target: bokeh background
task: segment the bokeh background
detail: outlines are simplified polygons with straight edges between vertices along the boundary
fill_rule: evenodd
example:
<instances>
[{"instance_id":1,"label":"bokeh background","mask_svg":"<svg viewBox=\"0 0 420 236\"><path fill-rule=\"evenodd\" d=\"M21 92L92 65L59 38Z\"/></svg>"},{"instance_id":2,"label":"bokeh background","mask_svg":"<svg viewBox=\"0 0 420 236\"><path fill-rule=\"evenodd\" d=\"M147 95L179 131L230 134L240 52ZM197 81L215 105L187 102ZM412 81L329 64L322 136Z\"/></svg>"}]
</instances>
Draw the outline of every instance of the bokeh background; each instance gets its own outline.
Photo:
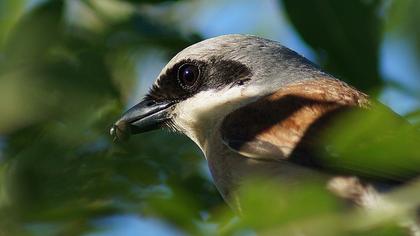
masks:
<instances>
[{"instance_id":1,"label":"bokeh background","mask_svg":"<svg viewBox=\"0 0 420 236\"><path fill-rule=\"evenodd\" d=\"M110 126L124 110L139 101L167 61L184 47L206 38L229 33L243 33L257 35L278 41L314 61L327 71L375 97L411 122L414 127L420 127L420 2L416 0L224 0L202 1L180 0L1 0L0 5L0 235L254 235L258 232L268 235L291 235L291 226L308 229L311 235L397 235L402 232L391 219L361 222L357 214L338 215L337 204L329 195L310 185L303 188L272 192L269 187L249 187L244 190L244 201L253 215L240 219L225 205L212 183L204 158L191 141L180 135L158 131L137 136L123 144L114 144L108 133ZM342 222L353 222L344 227Z\"/></svg>"}]
</instances>

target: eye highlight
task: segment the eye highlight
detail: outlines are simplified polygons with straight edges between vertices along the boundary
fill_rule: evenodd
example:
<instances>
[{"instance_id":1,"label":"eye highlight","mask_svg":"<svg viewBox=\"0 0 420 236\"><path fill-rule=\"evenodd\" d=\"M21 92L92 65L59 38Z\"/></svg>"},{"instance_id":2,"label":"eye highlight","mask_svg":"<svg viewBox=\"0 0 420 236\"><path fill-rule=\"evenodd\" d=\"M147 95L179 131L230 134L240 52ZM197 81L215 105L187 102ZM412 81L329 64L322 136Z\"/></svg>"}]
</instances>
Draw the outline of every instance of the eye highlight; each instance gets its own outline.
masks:
<instances>
[{"instance_id":1,"label":"eye highlight","mask_svg":"<svg viewBox=\"0 0 420 236\"><path fill-rule=\"evenodd\" d=\"M192 89L198 80L200 74L200 70L199 69L196 65L192 64L184 64L178 68L178 80L182 88L183 87L185 89Z\"/></svg>"}]
</instances>

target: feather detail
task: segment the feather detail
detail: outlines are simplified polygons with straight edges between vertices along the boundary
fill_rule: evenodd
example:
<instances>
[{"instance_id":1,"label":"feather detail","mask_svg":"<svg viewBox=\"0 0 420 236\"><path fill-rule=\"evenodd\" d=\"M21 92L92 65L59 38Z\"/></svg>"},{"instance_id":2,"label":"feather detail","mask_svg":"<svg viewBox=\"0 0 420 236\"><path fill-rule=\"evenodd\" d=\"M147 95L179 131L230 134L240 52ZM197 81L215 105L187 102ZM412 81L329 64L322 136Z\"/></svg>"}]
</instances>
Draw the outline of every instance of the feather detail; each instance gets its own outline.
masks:
<instances>
[{"instance_id":1,"label":"feather detail","mask_svg":"<svg viewBox=\"0 0 420 236\"><path fill-rule=\"evenodd\" d=\"M276 92L229 114L224 120L221 129L222 139L229 147L245 156L253 158L260 158L276 160L289 158L291 154L306 135L310 131L317 127L322 126L330 115L335 114L345 108L355 107L366 108L370 104L366 95L358 91L339 80L327 78L319 78L311 80L305 80L290 84L282 88Z\"/></svg>"}]
</instances>

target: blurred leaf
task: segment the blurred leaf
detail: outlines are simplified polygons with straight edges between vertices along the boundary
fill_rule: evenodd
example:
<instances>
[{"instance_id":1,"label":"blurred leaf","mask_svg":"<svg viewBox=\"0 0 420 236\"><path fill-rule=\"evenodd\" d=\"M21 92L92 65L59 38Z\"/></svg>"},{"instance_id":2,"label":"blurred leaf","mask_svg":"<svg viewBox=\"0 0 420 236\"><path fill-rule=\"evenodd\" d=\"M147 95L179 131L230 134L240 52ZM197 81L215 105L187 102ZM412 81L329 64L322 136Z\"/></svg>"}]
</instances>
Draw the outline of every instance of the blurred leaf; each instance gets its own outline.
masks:
<instances>
[{"instance_id":1,"label":"blurred leaf","mask_svg":"<svg viewBox=\"0 0 420 236\"><path fill-rule=\"evenodd\" d=\"M13 28L15 24L18 20L22 13L23 12L24 0L4 0L0 2L0 47L4 45L3 44L6 40L8 36L8 35Z\"/></svg>"},{"instance_id":2,"label":"blurred leaf","mask_svg":"<svg viewBox=\"0 0 420 236\"><path fill-rule=\"evenodd\" d=\"M324 161L330 166L343 172L351 175L358 174L358 175L383 181L397 182L407 180L416 176L419 174L418 166L420 165L420 152L417 147L420 142L420 131L386 107L380 104L375 104L371 110L362 110L347 114L333 126L325 135L324 143L327 147L327 152L331 155L324 155Z\"/></svg>"},{"instance_id":3,"label":"blurred leaf","mask_svg":"<svg viewBox=\"0 0 420 236\"><path fill-rule=\"evenodd\" d=\"M155 3L170 2L181 1L179 0L123 0L125 1L133 3Z\"/></svg>"},{"instance_id":4,"label":"blurred leaf","mask_svg":"<svg viewBox=\"0 0 420 236\"><path fill-rule=\"evenodd\" d=\"M420 2L415 0L393 0L390 7L388 20L387 23L387 27L388 31L399 34L401 36L413 40L417 48L417 55L420 56L420 30L418 26L420 19L418 12L420 12Z\"/></svg>"},{"instance_id":5,"label":"blurred leaf","mask_svg":"<svg viewBox=\"0 0 420 236\"><path fill-rule=\"evenodd\" d=\"M321 63L326 70L343 79L360 89L366 91L370 91L381 87L382 83L378 71L378 55L380 43L381 29L381 22L379 16L379 7L381 1L377 0L370 1L358 0L347 1L327 0L283 0L286 11L292 23L305 41L317 51L321 59Z\"/></svg>"},{"instance_id":6,"label":"blurred leaf","mask_svg":"<svg viewBox=\"0 0 420 236\"><path fill-rule=\"evenodd\" d=\"M2 60L3 64L12 66L13 65L18 65L22 68L26 68L34 65L31 63L36 63L48 53L48 48L55 44L61 35L62 18L63 6L62 1L48 1L48 2L35 9L29 14L23 17L14 29L7 42L5 47L4 56L8 60Z\"/></svg>"},{"instance_id":7,"label":"blurred leaf","mask_svg":"<svg viewBox=\"0 0 420 236\"><path fill-rule=\"evenodd\" d=\"M362 232L353 232L349 233L345 235L358 236L406 236L407 234L407 230L397 225L389 224L388 224L383 227L372 229L367 230Z\"/></svg>"},{"instance_id":8,"label":"blurred leaf","mask_svg":"<svg viewBox=\"0 0 420 236\"><path fill-rule=\"evenodd\" d=\"M325 217L339 209L337 204L331 194L327 192L323 182L311 182L295 184L288 184L266 179L257 181L253 181L246 183L241 187L239 195L239 200L243 214L243 220L247 225L257 229L267 229L279 227L290 224L295 221L300 220L309 219L313 217Z\"/></svg>"},{"instance_id":9,"label":"blurred leaf","mask_svg":"<svg viewBox=\"0 0 420 236\"><path fill-rule=\"evenodd\" d=\"M214 188L198 170L202 160L185 138L170 136L162 132L150 134L140 141L119 145L112 144L108 132L110 126L122 112L124 102L136 79L135 63L142 48L156 47L168 54L172 54L191 41L172 28L156 23L130 10L127 17L113 17L108 8L92 4L84 7L93 9L90 14L99 14L98 18L111 17L112 21L104 20L105 30L99 31L68 22L69 7L80 1L60 1L50 0L36 6L15 25L1 51L0 70L0 109L7 114L0 117L0 130L5 136L1 143L1 187L0 210L1 232L13 235L38 232L54 235L78 235L92 230L91 220L126 212L160 215L163 221L173 222L192 231L199 230L190 226L192 221L199 218L199 211L219 205L221 201ZM153 200L155 196L167 196L167 206L172 206L171 202L183 202L187 198L201 200L195 208L188 204L175 204L173 209L167 209ZM191 197L185 189L197 191ZM165 149L157 149L162 143L167 144ZM176 213L185 215L177 220ZM183 164L182 157L189 161Z\"/></svg>"}]
</instances>

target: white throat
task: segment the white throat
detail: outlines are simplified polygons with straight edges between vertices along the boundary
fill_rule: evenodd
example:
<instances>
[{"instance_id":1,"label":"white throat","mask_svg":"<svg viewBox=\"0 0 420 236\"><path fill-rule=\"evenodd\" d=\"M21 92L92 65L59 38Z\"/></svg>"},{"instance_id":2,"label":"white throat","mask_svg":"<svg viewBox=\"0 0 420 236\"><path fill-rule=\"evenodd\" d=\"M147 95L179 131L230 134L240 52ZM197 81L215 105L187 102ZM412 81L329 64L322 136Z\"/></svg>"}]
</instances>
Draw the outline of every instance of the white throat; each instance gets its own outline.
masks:
<instances>
[{"instance_id":1,"label":"white throat","mask_svg":"<svg viewBox=\"0 0 420 236\"><path fill-rule=\"evenodd\" d=\"M229 87L218 90L209 90L200 92L193 96L177 104L173 112L173 121L177 129L179 130L191 139L201 148L204 153L207 148L209 138L215 134L221 123L226 115L240 107L258 99L258 94L262 93L255 88L237 86L233 87Z\"/></svg>"}]
</instances>

